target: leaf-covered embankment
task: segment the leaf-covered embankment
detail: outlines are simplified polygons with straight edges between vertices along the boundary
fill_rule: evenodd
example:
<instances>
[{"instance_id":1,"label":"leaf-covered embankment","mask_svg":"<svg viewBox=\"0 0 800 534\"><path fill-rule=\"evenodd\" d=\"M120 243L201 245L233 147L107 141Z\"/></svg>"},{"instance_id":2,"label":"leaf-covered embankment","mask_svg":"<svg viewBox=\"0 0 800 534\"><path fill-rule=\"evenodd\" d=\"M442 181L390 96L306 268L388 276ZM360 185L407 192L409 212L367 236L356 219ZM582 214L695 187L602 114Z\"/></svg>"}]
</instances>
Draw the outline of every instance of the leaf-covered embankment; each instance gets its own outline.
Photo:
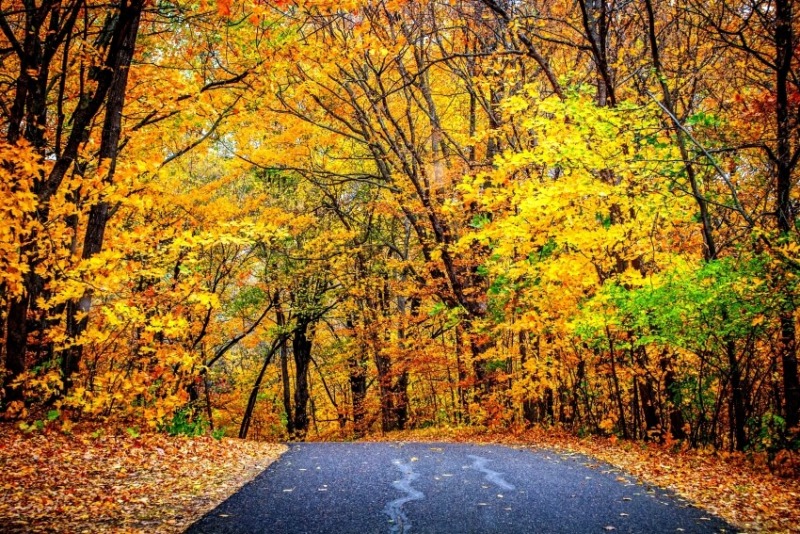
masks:
<instances>
[{"instance_id":1,"label":"leaf-covered embankment","mask_svg":"<svg viewBox=\"0 0 800 534\"><path fill-rule=\"evenodd\" d=\"M64 435L57 432L27 435L7 424L0 428L0 519L4 532L182 532L188 525L221 502L264 469L285 451L283 445L224 438L220 441L205 437L189 438L150 434L133 437L127 435L94 437L89 434Z\"/></svg>"}]
</instances>

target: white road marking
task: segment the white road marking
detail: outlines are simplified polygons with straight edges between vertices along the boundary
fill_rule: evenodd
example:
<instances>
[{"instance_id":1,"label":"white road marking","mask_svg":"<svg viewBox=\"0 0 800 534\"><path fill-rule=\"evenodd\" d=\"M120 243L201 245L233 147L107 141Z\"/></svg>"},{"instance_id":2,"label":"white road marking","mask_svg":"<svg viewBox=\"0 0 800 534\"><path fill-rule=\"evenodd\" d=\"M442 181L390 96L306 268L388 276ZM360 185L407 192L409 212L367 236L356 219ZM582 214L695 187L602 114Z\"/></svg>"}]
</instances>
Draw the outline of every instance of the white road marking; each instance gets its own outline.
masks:
<instances>
[{"instance_id":1,"label":"white road marking","mask_svg":"<svg viewBox=\"0 0 800 534\"><path fill-rule=\"evenodd\" d=\"M402 509L403 505L411 501L424 499L425 495L411 486L412 482L418 478L419 474L414 471L410 464L403 463L400 459L396 459L392 462L403 474L402 478L393 482L392 485L397 489L407 494L405 496L394 500L388 503L384 509L384 513L390 517L391 524L389 532L392 534L407 534L411 532L411 523Z\"/></svg>"},{"instance_id":2,"label":"white road marking","mask_svg":"<svg viewBox=\"0 0 800 534\"><path fill-rule=\"evenodd\" d=\"M485 474L485 479L495 485L506 490L514 490L516 486L514 486L503 479L503 474L487 468L486 465L490 460L489 459L474 455L467 455L474 461L470 468L480 471Z\"/></svg>"}]
</instances>

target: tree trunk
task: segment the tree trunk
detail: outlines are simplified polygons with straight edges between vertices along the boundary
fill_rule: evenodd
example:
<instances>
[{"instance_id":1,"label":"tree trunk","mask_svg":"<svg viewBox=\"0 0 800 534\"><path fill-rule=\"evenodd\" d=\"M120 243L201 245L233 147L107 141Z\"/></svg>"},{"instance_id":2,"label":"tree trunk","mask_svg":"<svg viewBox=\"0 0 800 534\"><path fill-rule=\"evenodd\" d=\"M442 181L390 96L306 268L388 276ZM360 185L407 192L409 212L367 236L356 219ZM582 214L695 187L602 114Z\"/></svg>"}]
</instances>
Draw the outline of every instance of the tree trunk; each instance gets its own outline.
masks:
<instances>
[{"instance_id":1,"label":"tree trunk","mask_svg":"<svg viewBox=\"0 0 800 534\"><path fill-rule=\"evenodd\" d=\"M686 433L684 429L685 420L679 406L680 394L677 390L678 386L670 358L665 355L661 360L661 366L664 373L664 388L666 392L667 399L667 407L670 426L669 431L674 439L682 440L686 438Z\"/></svg>"},{"instance_id":2,"label":"tree trunk","mask_svg":"<svg viewBox=\"0 0 800 534\"><path fill-rule=\"evenodd\" d=\"M462 339L462 328L459 324L454 329L454 346L457 371L458 385L457 389L458 393L458 407L459 421L465 423L469 423L468 405L467 388L466 384L468 379L466 367L461 351L463 346Z\"/></svg>"},{"instance_id":3,"label":"tree trunk","mask_svg":"<svg viewBox=\"0 0 800 534\"><path fill-rule=\"evenodd\" d=\"M294 398L295 402L294 411L294 438L298 440L304 440L308 430L309 419L308 412L309 390L308 375L311 359L312 342L309 336L310 318L300 315L297 320L297 325L294 332L293 341L293 355L295 366L295 389Z\"/></svg>"},{"instance_id":4,"label":"tree trunk","mask_svg":"<svg viewBox=\"0 0 800 534\"><path fill-rule=\"evenodd\" d=\"M616 353L613 338L609 328L606 326L606 332L609 344L609 355L610 359L612 380L614 388L614 393L616 400L618 411L618 416L620 428L624 439L629 437L626 421L623 399L622 398L621 390L616 368Z\"/></svg>"},{"instance_id":5,"label":"tree trunk","mask_svg":"<svg viewBox=\"0 0 800 534\"><path fill-rule=\"evenodd\" d=\"M784 406L786 425L788 429L794 429L793 433L800 433L800 383L798 379L798 367L796 347L796 328L793 311L782 313L780 317L781 329L781 340L780 347L783 372L783 381L785 402Z\"/></svg>"},{"instance_id":6,"label":"tree trunk","mask_svg":"<svg viewBox=\"0 0 800 534\"><path fill-rule=\"evenodd\" d=\"M66 37L70 36L83 3L76 2L64 18L60 2L43 2L38 8L32 2L26 3L24 40L18 51L21 69L16 85L15 101L11 107L6 138L10 144L16 144L22 135L43 157L47 119L49 66ZM98 69L94 78L97 83L92 94L80 95L86 102L76 108L70 120L71 130L63 151L55 154L55 161L48 175L41 175L34 185L38 206L35 217L43 225L48 224L50 199L55 195L68 171L77 160L81 146L86 140L96 116L104 104L110 107L105 122L113 122L115 105L108 97L112 87L122 88L117 100L124 99L125 83L119 84L120 72L127 80L127 67L130 63L137 34L139 17L144 6L144 0L133 0L130 4L124 3L119 9L118 22L108 45L104 64ZM36 243L39 237L34 234L26 236L28 244L20 253L27 258L29 271L24 281L24 294L11 300L8 310L5 354L7 367L12 370L5 382L6 398L19 397L19 392L8 386L25 368L29 335L41 329L43 318L37 304L47 280L36 273L39 260L36 256ZM77 367L77 359L66 356L62 369L67 387L72 373ZM108 146L114 129L104 124L103 141ZM48 15L50 20L45 39L41 39L40 32ZM112 161L115 157L118 143L114 143ZM65 49L61 52L67 57L70 51Z\"/></svg>"},{"instance_id":7,"label":"tree trunk","mask_svg":"<svg viewBox=\"0 0 800 534\"><path fill-rule=\"evenodd\" d=\"M632 437L635 439L639 439L640 435L639 428L640 430L641 411L639 399L638 379L634 376L632 383L632 389L633 393L632 404L633 419L632 430Z\"/></svg>"},{"instance_id":8,"label":"tree trunk","mask_svg":"<svg viewBox=\"0 0 800 534\"><path fill-rule=\"evenodd\" d=\"M731 341L727 341L725 349L728 361L731 385L732 397L732 412L731 416L732 428L732 434L734 438L736 450L743 451L747 443L745 428L746 417L745 403L741 371L736 352L735 342Z\"/></svg>"},{"instance_id":9,"label":"tree trunk","mask_svg":"<svg viewBox=\"0 0 800 534\"><path fill-rule=\"evenodd\" d=\"M252 420L252 416L254 412L261 384L272 355L271 352L268 357L266 357L249 396L247 406L242 418L242 422L240 426L239 435L239 439L246 439Z\"/></svg>"},{"instance_id":10,"label":"tree trunk","mask_svg":"<svg viewBox=\"0 0 800 534\"><path fill-rule=\"evenodd\" d=\"M795 47L793 31L793 0L775 0L776 85L776 117L777 143L775 153L775 161L777 168L777 203L776 207L777 223L782 240L787 239L790 233L794 231L795 218L791 195L793 170L797 164L792 155L793 126L792 121L792 106L789 101L789 82L792 71L792 59L795 53ZM785 402L786 427L800 431L797 427L800 422L800 379L798 375L797 349L796 342L795 305L790 301L780 316L781 330L779 347L783 369L783 379Z\"/></svg>"},{"instance_id":11,"label":"tree trunk","mask_svg":"<svg viewBox=\"0 0 800 534\"><path fill-rule=\"evenodd\" d=\"M375 362L377 370L380 401L382 431L385 432L396 430L395 412L395 406L392 388L391 363L388 358L380 354L380 348L376 344L375 349Z\"/></svg>"},{"instance_id":12,"label":"tree trunk","mask_svg":"<svg viewBox=\"0 0 800 534\"><path fill-rule=\"evenodd\" d=\"M359 438L366 434L367 429L365 426L366 409L365 402L367 390L366 361L361 357L353 356L348 358L349 378L353 417L353 433L355 438Z\"/></svg>"},{"instance_id":13,"label":"tree trunk","mask_svg":"<svg viewBox=\"0 0 800 534\"><path fill-rule=\"evenodd\" d=\"M484 358L484 356L491 346L492 342L490 337L485 334L470 332L469 337L473 371L476 385L473 391L473 400L479 404L485 396L495 388L496 382L492 375L487 372L487 362ZM472 320L468 320L465 325L468 332L472 329Z\"/></svg>"},{"instance_id":14,"label":"tree trunk","mask_svg":"<svg viewBox=\"0 0 800 534\"><path fill-rule=\"evenodd\" d=\"M291 401L291 391L288 366L288 349L285 338L279 347L282 387L282 397L286 419L286 426L288 435L291 436L294 432L294 422ZM276 315L276 322L279 328L285 326L285 318L283 312L279 310Z\"/></svg>"},{"instance_id":15,"label":"tree trunk","mask_svg":"<svg viewBox=\"0 0 800 534\"><path fill-rule=\"evenodd\" d=\"M570 401L570 406L571 412L569 415L568 422L573 424L578 422L579 418L580 394L584 379L585 379L585 371L586 365L584 360L580 359L577 367L575 381Z\"/></svg>"},{"instance_id":16,"label":"tree trunk","mask_svg":"<svg viewBox=\"0 0 800 534\"><path fill-rule=\"evenodd\" d=\"M404 430L408 420L408 407L409 405L408 390L409 377L407 372L404 371L400 373L392 387L392 392L394 404L393 417L395 430Z\"/></svg>"},{"instance_id":17,"label":"tree trunk","mask_svg":"<svg viewBox=\"0 0 800 534\"><path fill-rule=\"evenodd\" d=\"M613 14L608 12L609 4L604 0L579 0L579 6L581 11L585 37L588 41L597 72L597 101L600 106L616 106L615 88L612 69L608 57L608 49L609 25Z\"/></svg>"},{"instance_id":18,"label":"tree trunk","mask_svg":"<svg viewBox=\"0 0 800 534\"><path fill-rule=\"evenodd\" d=\"M261 384L267 368L274 354L280 345L285 343L286 337L282 334L272 345L267 353L264 357L264 362L251 391L246 409L243 415L242 422L240 426L239 435L239 439L246 439L252 420L252 416L254 412Z\"/></svg>"},{"instance_id":19,"label":"tree trunk","mask_svg":"<svg viewBox=\"0 0 800 534\"><path fill-rule=\"evenodd\" d=\"M23 399L22 388L18 386L11 386L12 381L21 375L26 370L27 322L28 298L26 294L12 301L9 308L7 322L7 332L5 352L5 368L8 375L5 385L4 403Z\"/></svg>"},{"instance_id":20,"label":"tree trunk","mask_svg":"<svg viewBox=\"0 0 800 534\"><path fill-rule=\"evenodd\" d=\"M120 10L118 25L121 29L122 35L112 80L107 96L106 111L101 136L99 161L108 160L108 173L103 182L109 185L113 183L122 128L122 116L130 66L134 55L143 5L142 0ZM105 231L111 212L111 207L106 200L100 200L97 204L91 205L84 241L82 259L89 259L102 250ZM70 304L67 309L68 334L74 341L84 332L88 324L88 315L91 305L92 293L91 289L87 289L79 300ZM68 392L72 384L72 376L77 372L82 354L82 347L77 345L65 351L62 362L63 384L64 395ZM80 321L75 320L75 312L84 314Z\"/></svg>"},{"instance_id":21,"label":"tree trunk","mask_svg":"<svg viewBox=\"0 0 800 534\"><path fill-rule=\"evenodd\" d=\"M544 398L542 402L542 415L544 419L547 424L551 424L555 421L554 406L554 393L552 388L548 387L545 390Z\"/></svg>"},{"instance_id":22,"label":"tree trunk","mask_svg":"<svg viewBox=\"0 0 800 534\"><path fill-rule=\"evenodd\" d=\"M366 354L367 350L365 344L361 342L356 353L349 356L347 360L352 409L353 425L353 435L357 439L365 435L367 431L366 424L366 408L365 403L367 391L367 358ZM347 328L352 332L354 329L354 324L352 319L348 317Z\"/></svg>"},{"instance_id":23,"label":"tree trunk","mask_svg":"<svg viewBox=\"0 0 800 534\"><path fill-rule=\"evenodd\" d=\"M523 418L527 426L531 426L537 422L537 417L536 402L530 395L526 395L523 401L522 406ZM524 377L525 369L524 365L527 360L527 349L526 336L525 332L520 331L518 335L518 341L521 371L523 374L523 380L528 377Z\"/></svg>"},{"instance_id":24,"label":"tree trunk","mask_svg":"<svg viewBox=\"0 0 800 534\"><path fill-rule=\"evenodd\" d=\"M655 435L659 433L660 422L656 405L656 401L655 392L650 378L644 377L641 381L637 381L639 388L639 396L641 400L641 406L645 422L644 435L645 439L652 439Z\"/></svg>"}]
</instances>

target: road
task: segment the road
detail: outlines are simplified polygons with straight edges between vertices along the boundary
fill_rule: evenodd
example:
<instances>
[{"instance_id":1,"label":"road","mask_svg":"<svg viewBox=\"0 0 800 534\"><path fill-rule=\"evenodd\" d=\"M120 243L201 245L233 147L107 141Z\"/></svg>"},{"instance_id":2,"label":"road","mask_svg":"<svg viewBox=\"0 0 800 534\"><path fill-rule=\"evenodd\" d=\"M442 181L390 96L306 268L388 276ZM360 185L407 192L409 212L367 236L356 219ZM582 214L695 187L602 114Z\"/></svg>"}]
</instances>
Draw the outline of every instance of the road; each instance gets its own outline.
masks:
<instances>
[{"instance_id":1,"label":"road","mask_svg":"<svg viewBox=\"0 0 800 534\"><path fill-rule=\"evenodd\" d=\"M449 533L607 533L611 532L674 533L735 532L721 520L658 488L636 485L633 478L583 456L562 455L544 450L462 444L398 443L308 443L295 445L261 475L188 529L188 533L372 534Z\"/></svg>"}]
</instances>

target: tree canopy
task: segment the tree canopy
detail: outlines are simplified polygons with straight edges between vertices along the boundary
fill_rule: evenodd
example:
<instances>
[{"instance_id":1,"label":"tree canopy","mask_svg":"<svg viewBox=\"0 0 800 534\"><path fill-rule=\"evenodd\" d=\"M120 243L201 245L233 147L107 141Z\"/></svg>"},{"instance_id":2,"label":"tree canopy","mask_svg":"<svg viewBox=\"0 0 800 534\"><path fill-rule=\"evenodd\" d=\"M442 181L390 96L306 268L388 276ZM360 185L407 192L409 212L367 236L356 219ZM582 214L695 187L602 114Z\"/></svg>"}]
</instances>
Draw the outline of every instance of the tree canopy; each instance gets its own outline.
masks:
<instances>
[{"instance_id":1,"label":"tree canopy","mask_svg":"<svg viewBox=\"0 0 800 534\"><path fill-rule=\"evenodd\" d=\"M512 0L323 0L169 1L11 0L0 5L0 409L23 422L101 420L180 433L202 433L210 429L256 438L352 437L410 427L470 425L489 429L560 425L573 431L743 450L797 447L800 422L797 339L800 256L797 183L800 152L800 13L794 0L592 0L519 2Z\"/></svg>"}]
</instances>

